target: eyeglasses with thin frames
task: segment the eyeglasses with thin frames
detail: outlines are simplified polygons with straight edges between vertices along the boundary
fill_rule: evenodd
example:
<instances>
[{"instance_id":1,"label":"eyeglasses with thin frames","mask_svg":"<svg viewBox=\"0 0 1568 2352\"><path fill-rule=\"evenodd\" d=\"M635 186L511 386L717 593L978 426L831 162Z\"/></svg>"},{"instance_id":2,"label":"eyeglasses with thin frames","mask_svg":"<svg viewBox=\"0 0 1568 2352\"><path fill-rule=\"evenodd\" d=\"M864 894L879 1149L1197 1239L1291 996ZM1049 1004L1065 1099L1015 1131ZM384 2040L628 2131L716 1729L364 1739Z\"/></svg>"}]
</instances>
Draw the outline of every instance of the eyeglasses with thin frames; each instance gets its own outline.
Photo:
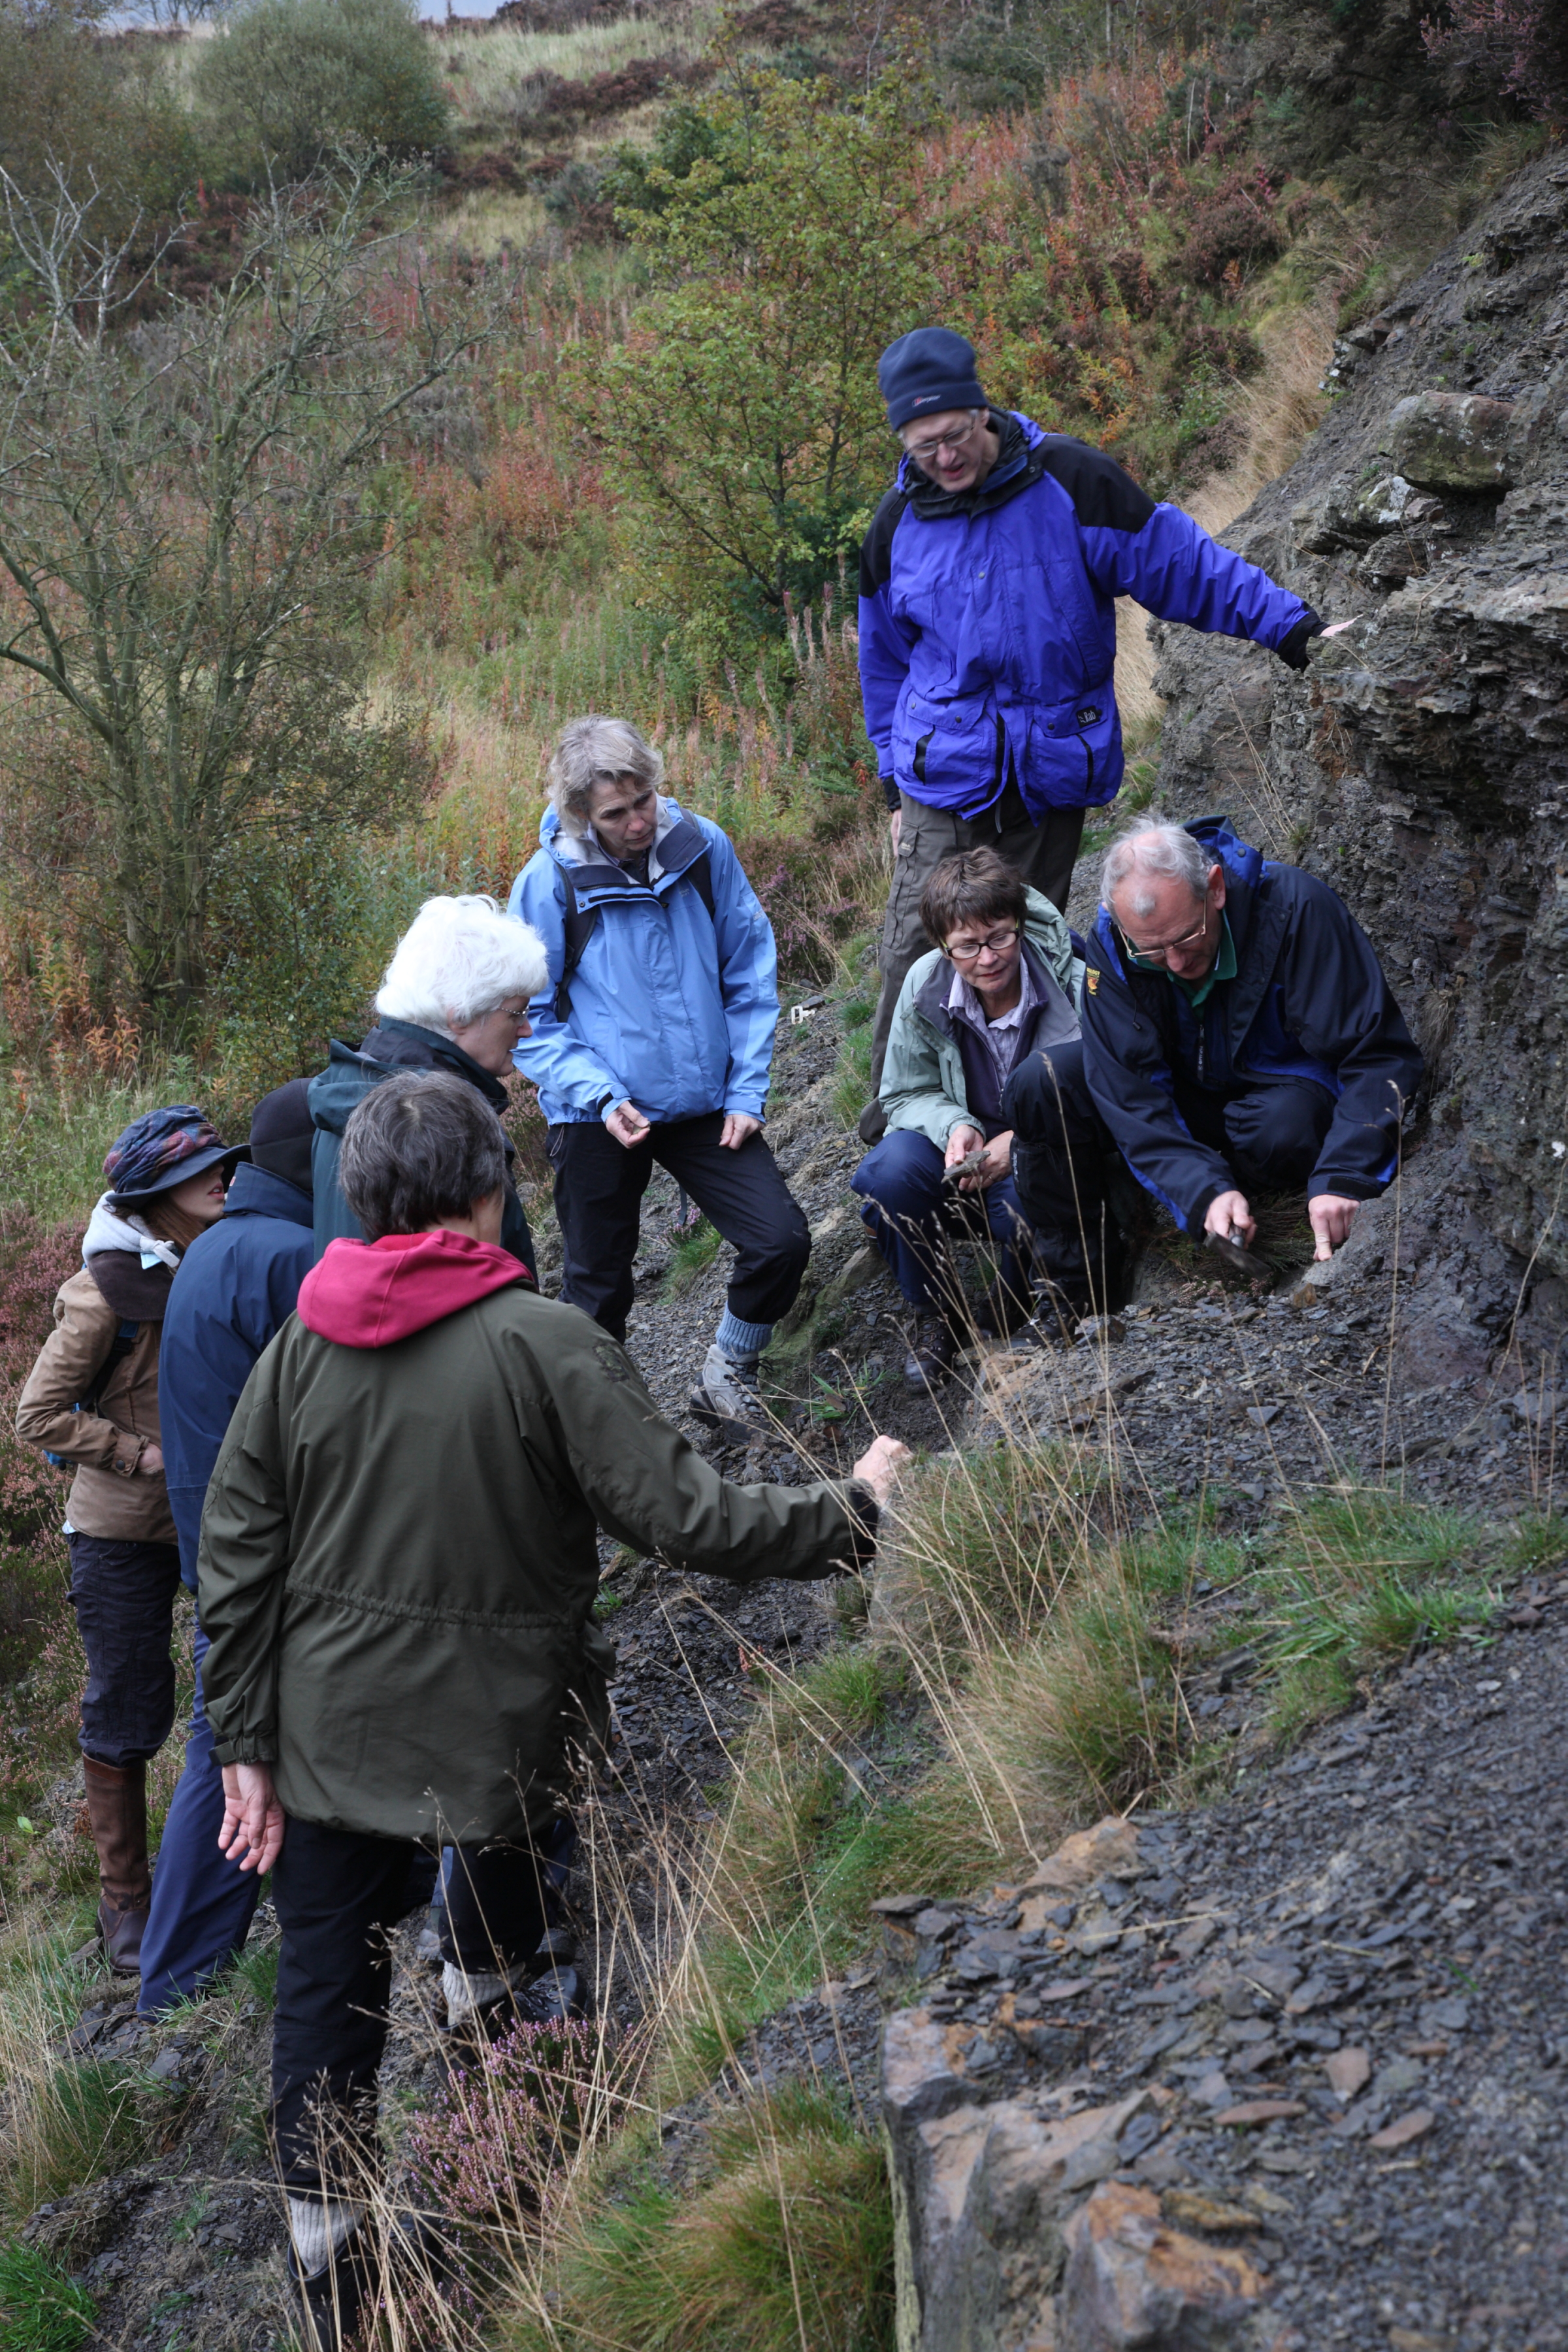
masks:
<instances>
[{"instance_id":1,"label":"eyeglasses with thin frames","mask_svg":"<svg viewBox=\"0 0 1568 2352\"><path fill-rule=\"evenodd\" d=\"M1004 955L1011 944L1020 935L1016 926L998 937L992 937L971 945L948 944L944 951L951 961L959 965L974 962L984 952L998 956Z\"/></svg>"},{"instance_id":2,"label":"eyeglasses with thin frames","mask_svg":"<svg viewBox=\"0 0 1568 2352\"><path fill-rule=\"evenodd\" d=\"M906 445L906 454L923 467L942 450L957 452L972 438L983 418L978 415L972 417L964 425L926 441Z\"/></svg>"},{"instance_id":3,"label":"eyeglasses with thin frames","mask_svg":"<svg viewBox=\"0 0 1568 2352\"><path fill-rule=\"evenodd\" d=\"M1206 901L1203 918L1191 932L1154 948L1142 948L1135 944L1112 914L1111 921L1131 961L1145 968L1157 970L1164 968L1171 954L1189 950L1206 940L1208 908Z\"/></svg>"}]
</instances>

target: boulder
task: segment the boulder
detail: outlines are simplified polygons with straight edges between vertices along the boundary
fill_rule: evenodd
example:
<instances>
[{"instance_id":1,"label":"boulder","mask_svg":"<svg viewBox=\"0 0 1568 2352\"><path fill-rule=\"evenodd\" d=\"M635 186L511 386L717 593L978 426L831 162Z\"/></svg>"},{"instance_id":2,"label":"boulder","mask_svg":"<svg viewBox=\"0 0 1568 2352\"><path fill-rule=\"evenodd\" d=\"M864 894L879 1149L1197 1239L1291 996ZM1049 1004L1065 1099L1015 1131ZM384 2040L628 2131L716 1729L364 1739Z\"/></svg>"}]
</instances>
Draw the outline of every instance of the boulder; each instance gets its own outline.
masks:
<instances>
[{"instance_id":1,"label":"boulder","mask_svg":"<svg viewBox=\"0 0 1568 2352\"><path fill-rule=\"evenodd\" d=\"M1389 419L1387 443L1399 470L1410 481L1428 488L1469 491L1505 490L1512 483L1512 426L1516 404L1477 394L1431 391L1409 395L1396 404Z\"/></svg>"},{"instance_id":2,"label":"boulder","mask_svg":"<svg viewBox=\"0 0 1568 2352\"><path fill-rule=\"evenodd\" d=\"M1243 2251L1211 2246L1165 2224L1153 2191L1121 2182L1108 2182L1092 2194L1068 2224L1066 2279L1055 2336L1056 2352L1225 2352L1256 2343L1255 2321L1268 2282Z\"/></svg>"},{"instance_id":3,"label":"boulder","mask_svg":"<svg viewBox=\"0 0 1568 2352\"><path fill-rule=\"evenodd\" d=\"M965 2082L954 2036L918 2008L889 2019L883 2044L882 2114L893 2193L899 2352L1040 2352L1057 2342L1055 2300L1066 2257L1068 2223L1084 2195L1117 2170L1120 2137L1147 2098L1144 2093L1064 2117L1051 2116L1046 2100L1004 2099L984 2105L982 2086Z\"/></svg>"}]
</instances>

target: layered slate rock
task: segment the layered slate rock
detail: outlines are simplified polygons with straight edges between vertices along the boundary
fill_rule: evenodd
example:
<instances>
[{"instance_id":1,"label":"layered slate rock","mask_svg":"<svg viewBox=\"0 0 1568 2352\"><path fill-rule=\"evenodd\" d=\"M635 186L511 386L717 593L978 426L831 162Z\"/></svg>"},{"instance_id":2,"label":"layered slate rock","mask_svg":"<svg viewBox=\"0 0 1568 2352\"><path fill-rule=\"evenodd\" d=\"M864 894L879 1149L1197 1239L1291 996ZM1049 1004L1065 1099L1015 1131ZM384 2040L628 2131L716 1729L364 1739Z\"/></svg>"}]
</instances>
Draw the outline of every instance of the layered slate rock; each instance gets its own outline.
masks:
<instances>
[{"instance_id":1,"label":"layered slate rock","mask_svg":"<svg viewBox=\"0 0 1568 2352\"><path fill-rule=\"evenodd\" d=\"M1513 1318L1544 1284L1568 1276L1568 157L1559 146L1538 160L1394 304L1336 347L1334 406L1299 459L1224 536L1350 631L1313 646L1308 674L1297 679L1262 650L1154 624L1167 710L1160 774L1165 805L1179 817L1224 807L1271 853L1317 870L1341 892L1372 937L1429 1062L1428 1083L1408 1129L1401 1249L1435 1302L1406 1369L1410 1384L1497 1374ZM1555 1361L1565 1318L1548 1299L1515 1388ZM1394 1217L1367 1220L1363 1251L1384 1262L1394 1250Z\"/></svg>"}]
</instances>

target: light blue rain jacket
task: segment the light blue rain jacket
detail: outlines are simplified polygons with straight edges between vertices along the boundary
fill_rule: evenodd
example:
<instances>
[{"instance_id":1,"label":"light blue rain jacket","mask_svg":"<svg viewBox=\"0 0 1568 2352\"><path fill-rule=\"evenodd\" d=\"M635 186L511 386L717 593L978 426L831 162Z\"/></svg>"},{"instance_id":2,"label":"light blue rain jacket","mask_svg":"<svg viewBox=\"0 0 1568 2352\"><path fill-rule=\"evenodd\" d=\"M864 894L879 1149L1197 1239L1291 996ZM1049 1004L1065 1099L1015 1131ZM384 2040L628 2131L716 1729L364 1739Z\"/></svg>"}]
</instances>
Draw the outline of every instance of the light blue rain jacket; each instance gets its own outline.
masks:
<instances>
[{"instance_id":1,"label":"light blue rain jacket","mask_svg":"<svg viewBox=\"0 0 1568 2352\"><path fill-rule=\"evenodd\" d=\"M563 831L552 808L541 822L541 847L514 882L508 910L535 927L548 950L550 982L529 1007L533 1034L515 1049L516 1066L540 1089L542 1108L551 1124L589 1121L627 1098L656 1125L717 1112L763 1113L778 1009L775 946L772 927L724 832L709 819L683 813L673 800L663 799L647 887L638 884L590 837L580 840ZM598 915L570 983L570 1011L564 1023L555 1017L555 992L565 954L565 892L562 869L570 864L578 906ZM689 870L707 848L713 909L711 916Z\"/></svg>"}]
</instances>

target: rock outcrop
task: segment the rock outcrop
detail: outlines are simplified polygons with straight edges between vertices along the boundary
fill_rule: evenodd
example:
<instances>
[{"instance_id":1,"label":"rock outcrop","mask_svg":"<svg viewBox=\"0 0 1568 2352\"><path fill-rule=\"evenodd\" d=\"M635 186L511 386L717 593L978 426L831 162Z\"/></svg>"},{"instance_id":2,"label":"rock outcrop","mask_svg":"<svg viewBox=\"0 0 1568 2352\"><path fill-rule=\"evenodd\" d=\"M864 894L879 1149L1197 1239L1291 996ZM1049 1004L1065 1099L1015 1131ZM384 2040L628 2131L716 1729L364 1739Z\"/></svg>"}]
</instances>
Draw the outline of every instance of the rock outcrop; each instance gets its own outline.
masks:
<instances>
[{"instance_id":1,"label":"rock outcrop","mask_svg":"<svg viewBox=\"0 0 1568 2352\"><path fill-rule=\"evenodd\" d=\"M1401 1204L1385 1203L1358 1227L1359 1254L1386 1258L1397 1244L1410 1310L1404 1376L1411 1386L1495 1374L1516 1318L1524 1314L1525 1383L1559 1348L1568 1265L1568 153L1557 146L1538 160L1397 300L1336 346L1333 410L1290 471L1269 487L1225 536L1350 631L1317 644L1300 680L1260 650L1155 624L1159 689L1169 700L1161 772L1165 804L1181 816L1226 806L1271 852L1315 869L1340 889L1373 940L1429 1061L1424 1100L1414 1108Z\"/></svg>"},{"instance_id":2,"label":"rock outcrop","mask_svg":"<svg viewBox=\"0 0 1568 2352\"><path fill-rule=\"evenodd\" d=\"M1127 2167L1160 2137L1163 2091L1139 2086L1112 2102L1095 2104L1079 2072L1052 2045L1078 2046L1077 2032L1054 2036L1003 1997L998 2022L1042 2071L1008 2095L992 2041L921 2006L895 2012L884 2029L881 2103L895 2207L899 2352L1256 2352L1278 2340L1266 2275L1243 2249L1194 2236ZM1159 1848L1143 1851L1132 1822L1116 1816L1070 1838L1017 1889L996 1890L1018 1925L971 1937L972 1971L984 1980L1044 1962L1053 1919L1067 1894L1084 1898L1090 1921L1106 1907L1094 1888L1157 1872ZM960 1915L895 1899L881 1906L894 1964L908 1964L901 1944L952 1935ZM1257 2229L1257 2212L1189 2196L1189 2216L1202 2227ZM1088 1955L1120 1934L1089 1925L1075 1942ZM1058 1990L1082 1996L1082 1980Z\"/></svg>"}]
</instances>

